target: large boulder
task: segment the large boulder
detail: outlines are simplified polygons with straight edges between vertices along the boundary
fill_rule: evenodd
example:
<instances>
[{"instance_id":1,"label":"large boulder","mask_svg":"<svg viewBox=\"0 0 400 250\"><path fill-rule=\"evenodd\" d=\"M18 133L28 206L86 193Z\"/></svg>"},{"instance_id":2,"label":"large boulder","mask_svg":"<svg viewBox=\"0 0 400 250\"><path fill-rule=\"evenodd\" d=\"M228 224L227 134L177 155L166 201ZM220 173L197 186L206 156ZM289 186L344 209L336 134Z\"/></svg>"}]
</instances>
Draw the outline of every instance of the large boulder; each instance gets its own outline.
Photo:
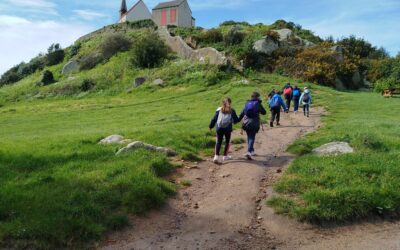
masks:
<instances>
[{"instance_id":1,"label":"large boulder","mask_svg":"<svg viewBox=\"0 0 400 250\"><path fill-rule=\"evenodd\" d=\"M65 75L72 73L79 70L79 65L78 61L74 60L70 60L69 62L64 65L62 70L62 74Z\"/></svg>"},{"instance_id":2,"label":"large boulder","mask_svg":"<svg viewBox=\"0 0 400 250\"><path fill-rule=\"evenodd\" d=\"M262 39L255 42L253 46L253 49L258 52L261 53L263 53L267 55L271 55L273 52L279 48L279 43L272 38L267 36Z\"/></svg>"},{"instance_id":3,"label":"large boulder","mask_svg":"<svg viewBox=\"0 0 400 250\"><path fill-rule=\"evenodd\" d=\"M272 30L277 33L278 33L279 37L279 41L284 42L286 42L291 39L292 36L294 36L294 34L292 30L285 28L286 29Z\"/></svg>"},{"instance_id":4,"label":"large boulder","mask_svg":"<svg viewBox=\"0 0 400 250\"><path fill-rule=\"evenodd\" d=\"M332 142L327 144L326 144L313 150L313 154L321 156L333 155L337 155L353 153L354 151L354 149L346 142Z\"/></svg>"}]
</instances>

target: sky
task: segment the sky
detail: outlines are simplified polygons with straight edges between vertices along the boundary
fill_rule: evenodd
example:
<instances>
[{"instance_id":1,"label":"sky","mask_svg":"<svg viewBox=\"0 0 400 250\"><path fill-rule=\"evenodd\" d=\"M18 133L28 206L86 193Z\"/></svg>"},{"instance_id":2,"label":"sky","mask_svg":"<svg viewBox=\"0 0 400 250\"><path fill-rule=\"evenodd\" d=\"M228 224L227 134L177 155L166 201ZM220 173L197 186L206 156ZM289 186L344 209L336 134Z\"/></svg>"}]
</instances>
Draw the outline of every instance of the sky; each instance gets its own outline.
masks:
<instances>
[{"instance_id":1,"label":"sky","mask_svg":"<svg viewBox=\"0 0 400 250\"><path fill-rule=\"evenodd\" d=\"M300 24L304 28L312 30L318 35L325 38L331 35L336 38L352 35L366 39L376 46L386 48L392 55L396 55L400 50L400 0L189 0L197 25L206 28L214 27L227 20L244 21L251 23L263 23L270 24L279 19L283 19ZM41 52L45 52L52 43L60 43L63 48L70 45L81 36L104 26L117 22L119 9L121 0L0 0L0 74L22 61L26 62ZM144 0L150 9L157 4L158 0ZM128 7L132 6L136 0L127 0Z\"/></svg>"}]
</instances>

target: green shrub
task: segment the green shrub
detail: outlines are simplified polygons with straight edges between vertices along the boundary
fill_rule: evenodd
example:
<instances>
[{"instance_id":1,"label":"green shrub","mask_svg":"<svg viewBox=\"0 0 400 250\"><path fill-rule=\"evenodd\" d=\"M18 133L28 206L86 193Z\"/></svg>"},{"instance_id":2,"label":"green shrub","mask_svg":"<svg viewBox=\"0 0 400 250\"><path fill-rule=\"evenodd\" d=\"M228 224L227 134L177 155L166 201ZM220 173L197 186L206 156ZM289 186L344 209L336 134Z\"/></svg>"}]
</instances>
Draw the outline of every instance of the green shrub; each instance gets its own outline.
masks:
<instances>
[{"instance_id":1,"label":"green shrub","mask_svg":"<svg viewBox=\"0 0 400 250\"><path fill-rule=\"evenodd\" d=\"M237 26L233 27L232 28L225 36L224 39L226 45L229 46L240 44L244 39L246 35L245 33L241 32L239 27Z\"/></svg>"},{"instance_id":2,"label":"green shrub","mask_svg":"<svg viewBox=\"0 0 400 250\"><path fill-rule=\"evenodd\" d=\"M46 65L49 66L56 65L60 63L64 60L65 53L64 50L63 51L58 43L57 44L53 44L48 48L48 52L46 56Z\"/></svg>"},{"instance_id":3,"label":"green shrub","mask_svg":"<svg viewBox=\"0 0 400 250\"><path fill-rule=\"evenodd\" d=\"M223 34L217 29L210 29L203 33L200 37L201 41L205 43L215 43L222 42L224 38L223 39Z\"/></svg>"},{"instance_id":4,"label":"green shrub","mask_svg":"<svg viewBox=\"0 0 400 250\"><path fill-rule=\"evenodd\" d=\"M82 43L76 42L75 44L71 46L69 55L70 57L71 58L75 56L79 53L80 50L82 45L80 44Z\"/></svg>"},{"instance_id":5,"label":"green shrub","mask_svg":"<svg viewBox=\"0 0 400 250\"><path fill-rule=\"evenodd\" d=\"M100 45L100 50L102 54L105 59L109 59L110 58L119 52L127 51L131 48L132 44L132 43L129 39L129 38L121 34L113 34L105 37Z\"/></svg>"},{"instance_id":6,"label":"green shrub","mask_svg":"<svg viewBox=\"0 0 400 250\"><path fill-rule=\"evenodd\" d=\"M89 70L95 67L104 60L102 54L96 53L92 53L84 57L80 60L80 70Z\"/></svg>"},{"instance_id":7,"label":"green shrub","mask_svg":"<svg viewBox=\"0 0 400 250\"><path fill-rule=\"evenodd\" d=\"M91 79L84 79L81 86L80 85L80 90L84 92L90 91L90 90L94 88L95 84L95 82Z\"/></svg>"},{"instance_id":8,"label":"green shrub","mask_svg":"<svg viewBox=\"0 0 400 250\"><path fill-rule=\"evenodd\" d=\"M43 85L47 85L51 84L55 82L54 77L52 72L48 70L45 70L42 75L41 81L40 81Z\"/></svg>"},{"instance_id":9,"label":"green shrub","mask_svg":"<svg viewBox=\"0 0 400 250\"><path fill-rule=\"evenodd\" d=\"M151 19L147 20L141 20L133 22L127 22L127 24L129 27L138 29L143 28L152 28L156 27L156 25L153 20L149 20Z\"/></svg>"},{"instance_id":10,"label":"green shrub","mask_svg":"<svg viewBox=\"0 0 400 250\"><path fill-rule=\"evenodd\" d=\"M375 82L374 86L374 90L379 93L381 93L386 89L395 88L400 86L400 81L398 81L395 79L391 77L387 78L380 79L376 82Z\"/></svg>"},{"instance_id":11,"label":"green shrub","mask_svg":"<svg viewBox=\"0 0 400 250\"><path fill-rule=\"evenodd\" d=\"M140 39L134 44L132 52L132 60L133 64L139 67L144 68L153 68L160 65L167 57L168 53L168 49L164 43L157 35L153 33L145 36Z\"/></svg>"}]
</instances>

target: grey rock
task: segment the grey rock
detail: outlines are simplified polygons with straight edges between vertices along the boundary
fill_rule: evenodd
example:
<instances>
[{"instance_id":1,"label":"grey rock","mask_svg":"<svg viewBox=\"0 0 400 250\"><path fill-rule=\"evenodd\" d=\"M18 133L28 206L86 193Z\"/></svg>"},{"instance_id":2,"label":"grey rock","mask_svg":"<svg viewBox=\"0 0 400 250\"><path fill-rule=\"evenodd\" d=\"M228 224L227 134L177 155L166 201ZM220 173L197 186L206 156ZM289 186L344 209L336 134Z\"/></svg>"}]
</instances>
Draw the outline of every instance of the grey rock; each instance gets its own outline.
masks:
<instances>
[{"instance_id":1,"label":"grey rock","mask_svg":"<svg viewBox=\"0 0 400 250\"><path fill-rule=\"evenodd\" d=\"M150 151L162 153L168 156L175 156L179 154L175 151L171 149L167 148L154 146L140 141L136 141L129 144L125 147L121 148L116 154L116 155L120 155L120 154L138 149L145 149Z\"/></svg>"},{"instance_id":2,"label":"grey rock","mask_svg":"<svg viewBox=\"0 0 400 250\"><path fill-rule=\"evenodd\" d=\"M140 86L146 82L147 78L145 77L139 77L135 79L133 85L136 89L138 87Z\"/></svg>"},{"instance_id":3,"label":"grey rock","mask_svg":"<svg viewBox=\"0 0 400 250\"><path fill-rule=\"evenodd\" d=\"M284 42L288 41L293 35L294 37L294 34L292 30L285 28L286 29L272 30L278 33L279 35L279 41Z\"/></svg>"},{"instance_id":4,"label":"grey rock","mask_svg":"<svg viewBox=\"0 0 400 250\"><path fill-rule=\"evenodd\" d=\"M62 74L65 75L72 73L79 70L79 65L78 61L74 60L72 60L70 61L64 65L62 70Z\"/></svg>"},{"instance_id":5,"label":"grey rock","mask_svg":"<svg viewBox=\"0 0 400 250\"><path fill-rule=\"evenodd\" d=\"M353 153L354 151L354 149L346 142L332 142L327 144L326 144L313 150L313 154L321 156L333 155L337 155Z\"/></svg>"},{"instance_id":6,"label":"grey rock","mask_svg":"<svg viewBox=\"0 0 400 250\"><path fill-rule=\"evenodd\" d=\"M275 50L279 48L279 43L275 41L271 38L267 36L262 39L255 42L253 46L253 49L258 52L261 53L263 53L267 55L271 55Z\"/></svg>"},{"instance_id":7,"label":"grey rock","mask_svg":"<svg viewBox=\"0 0 400 250\"><path fill-rule=\"evenodd\" d=\"M151 84L153 86L161 86L165 83L164 82L162 79L158 78L159 79L155 79Z\"/></svg>"},{"instance_id":8,"label":"grey rock","mask_svg":"<svg viewBox=\"0 0 400 250\"><path fill-rule=\"evenodd\" d=\"M101 140L99 143L100 144L106 145L111 144L122 143L120 142L124 140L124 137L120 135L113 135L109 136Z\"/></svg>"}]
</instances>

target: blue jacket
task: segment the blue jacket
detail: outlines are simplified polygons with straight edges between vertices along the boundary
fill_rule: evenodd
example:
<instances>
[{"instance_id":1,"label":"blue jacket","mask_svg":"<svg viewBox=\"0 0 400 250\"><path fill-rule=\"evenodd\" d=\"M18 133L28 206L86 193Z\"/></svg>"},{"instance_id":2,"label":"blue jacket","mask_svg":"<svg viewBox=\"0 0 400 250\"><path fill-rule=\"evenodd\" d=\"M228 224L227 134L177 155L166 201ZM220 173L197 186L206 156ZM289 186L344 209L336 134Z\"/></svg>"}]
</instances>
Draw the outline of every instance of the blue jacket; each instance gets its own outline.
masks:
<instances>
[{"instance_id":1,"label":"blue jacket","mask_svg":"<svg viewBox=\"0 0 400 250\"><path fill-rule=\"evenodd\" d=\"M259 118L260 113L262 115L266 115L266 111L264 107L262 105L262 100L258 100L259 102L257 115L256 119L260 119ZM240 121L245 117L246 113L246 104L245 107L241 113L239 117L239 121ZM253 101L257 101L255 100L248 100L247 102Z\"/></svg>"},{"instance_id":2,"label":"blue jacket","mask_svg":"<svg viewBox=\"0 0 400 250\"><path fill-rule=\"evenodd\" d=\"M285 111L287 110L286 106L281 96L282 95L276 94L270 99L269 104L270 108L273 108L272 105L277 102L279 104L279 108L283 107ZM276 106L275 108L277 108Z\"/></svg>"},{"instance_id":3,"label":"blue jacket","mask_svg":"<svg viewBox=\"0 0 400 250\"><path fill-rule=\"evenodd\" d=\"M299 103L300 105L311 104L312 102L312 97L311 93L308 93L309 97L309 101L308 102L304 102L303 100L304 96L306 93L302 93L301 97L300 98Z\"/></svg>"},{"instance_id":4,"label":"blue jacket","mask_svg":"<svg viewBox=\"0 0 400 250\"><path fill-rule=\"evenodd\" d=\"M216 130L219 131L221 129L225 130L229 132L232 132L233 130L233 125L231 124L235 123L235 124L239 122L240 121L237 115L235 110L233 108L231 114L233 122L226 128L220 128L217 126ZM220 107L216 112L213 118L210 123L209 128L212 129L215 127L218 120L218 118L220 111Z\"/></svg>"}]
</instances>

